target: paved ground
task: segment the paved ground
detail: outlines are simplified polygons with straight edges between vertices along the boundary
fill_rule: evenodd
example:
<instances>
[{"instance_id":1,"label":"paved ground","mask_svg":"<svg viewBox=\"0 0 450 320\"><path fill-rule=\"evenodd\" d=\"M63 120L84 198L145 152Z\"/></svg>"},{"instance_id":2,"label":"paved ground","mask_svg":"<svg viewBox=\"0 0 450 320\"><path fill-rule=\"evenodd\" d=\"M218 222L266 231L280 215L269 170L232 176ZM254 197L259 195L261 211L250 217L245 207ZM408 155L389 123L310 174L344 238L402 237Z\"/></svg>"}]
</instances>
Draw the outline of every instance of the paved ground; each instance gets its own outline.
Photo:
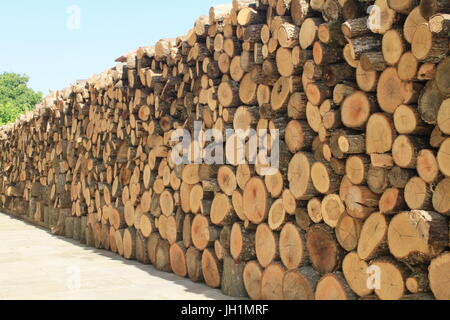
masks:
<instances>
[{"instance_id":1,"label":"paved ground","mask_svg":"<svg viewBox=\"0 0 450 320\"><path fill-rule=\"evenodd\" d=\"M174 275L160 272L149 266L145 266L138 263L125 260L109 252L89 248L72 241L50 235L47 231L33 226L0 213L0 299L23 299L27 300L42 299L85 299L102 300L131 299L159 300L172 299L177 300L230 299L217 290L213 290L202 284L197 284Z\"/></svg>"}]
</instances>

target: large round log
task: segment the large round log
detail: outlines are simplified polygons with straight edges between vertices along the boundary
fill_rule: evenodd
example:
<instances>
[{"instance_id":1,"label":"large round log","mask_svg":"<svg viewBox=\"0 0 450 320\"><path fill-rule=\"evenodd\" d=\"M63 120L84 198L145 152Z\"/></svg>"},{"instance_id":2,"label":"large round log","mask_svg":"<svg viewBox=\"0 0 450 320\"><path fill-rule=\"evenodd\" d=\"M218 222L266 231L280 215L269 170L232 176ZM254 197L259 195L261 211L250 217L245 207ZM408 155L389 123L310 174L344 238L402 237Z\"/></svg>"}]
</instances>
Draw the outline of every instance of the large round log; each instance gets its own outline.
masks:
<instances>
[{"instance_id":1,"label":"large round log","mask_svg":"<svg viewBox=\"0 0 450 320\"><path fill-rule=\"evenodd\" d=\"M449 229L447 220L441 215L435 212L421 211L412 211L410 212L403 212L395 216L390 223L388 233L388 242L390 251L393 256L398 259L406 262L410 264L415 264L426 263L444 251L448 243L448 235Z\"/></svg>"},{"instance_id":2,"label":"large round log","mask_svg":"<svg viewBox=\"0 0 450 320\"><path fill-rule=\"evenodd\" d=\"M283 300L283 281L286 271L280 263L276 263L276 262L269 265L264 271L262 275L261 282L261 298L264 300Z\"/></svg>"},{"instance_id":3,"label":"large round log","mask_svg":"<svg viewBox=\"0 0 450 320\"><path fill-rule=\"evenodd\" d=\"M291 223L287 223L283 228L280 234L279 241L279 247L280 257L285 267L289 270L293 270L301 267L309 262L309 259L306 247L306 239L303 231L298 227Z\"/></svg>"},{"instance_id":4,"label":"large round log","mask_svg":"<svg viewBox=\"0 0 450 320\"><path fill-rule=\"evenodd\" d=\"M319 273L311 267L303 267L296 270L287 271L285 275L283 281L283 295L284 299L289 300L315 300L315 290L320 277Z\"/></svg>"},{"instance_id":5,"label":"large round log","mask_svg":"<svg viewBox=\"0 0 450 320\"><path fill-rule=\"evenodd\" d=\"M279 257L279 235L273 232L267 224L260 224L257 229L255 237L256 254L258 261L262 267L266 267L275 260Z\"/></svg>"},{"instance_id":6,"label":"large round log","mask_svg":"<svg viewBox=\"0 0 450 320\"><path fill-rule=\"evenodd\" d=\"M250 298L254 300L261 300L261 281L263 270L257 261L251 261L246 264L243 273L244 284L247 292Z\"/></svg>"},{"instance_id":7,"label":"large round log","mask_svg":"<svg viewBox=\"0 0 450 320\"><path fill-rule=\"evenodd\" d=\"M255 224L258 224L264 221L267 217L270 208L269 203L269 199L266 187L263 180L257 177L253 177L245 186L243 197L244 205L244 210L245 214L249 221Z\"/></svg>"},{"instance_id":8,"label":"large round log","mask_svg":"<svg viewBox=\"0 0 450 320\"><path fill-rule=\"evenodd\" d=\"M429 274L430 286L433 293L436 298L440 300L450 300L450 292L448 284L448 280L450 275L450 253L446 252L432 261L429 268Z\"/></svg>"},{"instance_id":9,"label":"large round log","mask_svg":"<svg viewBox=\"0 0 450 320\"><path fill-rule=\"evenodd\" d=\"M331 228L325 225L320 224L312 226L309 230L306 237L308 251L313 267L322 274L333 272L341 266L343 255L343 251L337 242Z\"/></svg>"},{"instance_id":10,"label":"large round log","mask_svg":"<svg viewBox=\"0 0 450 320\"><path fill-rule=\"evenodd\" d=\"M317 285L315 296L316 300L353 300L357 298L348 285L342 273L337 272L335 273L331 273L324 276L320 279Z\"/></svg>"}]
</instances>

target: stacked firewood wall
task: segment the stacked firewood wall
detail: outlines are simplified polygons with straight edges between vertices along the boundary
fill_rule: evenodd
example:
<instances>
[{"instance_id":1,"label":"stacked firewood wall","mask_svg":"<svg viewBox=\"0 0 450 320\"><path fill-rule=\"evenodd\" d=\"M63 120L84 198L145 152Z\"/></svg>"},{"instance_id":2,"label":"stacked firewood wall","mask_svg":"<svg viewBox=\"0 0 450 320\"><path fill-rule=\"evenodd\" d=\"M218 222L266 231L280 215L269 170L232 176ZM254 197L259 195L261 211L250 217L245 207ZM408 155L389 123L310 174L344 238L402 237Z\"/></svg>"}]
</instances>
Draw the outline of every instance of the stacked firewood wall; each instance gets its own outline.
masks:
<instances>
[{"instance_id":1,"label":"stacked firewood wall","mask_svg":"<svg viewBox=\"0 0 450 320\"><path fill-rule=\"evenodd\" d=\"M0 129L1 199L3 211L52 228L53 232L137 261L222 290L226 295L265 299L450 299L450 251L449 228L450 204L450 0L235 0L229 5L212 7L208 16L201 16L187 35L176 39L162 39L154 47L142 47L127 56L116 67L51 95L44 103L12 125ZM174 145L171 134L179 128L194 132L194 121L201 121L204 129L278 129L280 133L280 165L276 174L263 176L264 164L175 164L170 154ZM227 150L236 146L228 140Z\"/></svg>"}]
</instances>

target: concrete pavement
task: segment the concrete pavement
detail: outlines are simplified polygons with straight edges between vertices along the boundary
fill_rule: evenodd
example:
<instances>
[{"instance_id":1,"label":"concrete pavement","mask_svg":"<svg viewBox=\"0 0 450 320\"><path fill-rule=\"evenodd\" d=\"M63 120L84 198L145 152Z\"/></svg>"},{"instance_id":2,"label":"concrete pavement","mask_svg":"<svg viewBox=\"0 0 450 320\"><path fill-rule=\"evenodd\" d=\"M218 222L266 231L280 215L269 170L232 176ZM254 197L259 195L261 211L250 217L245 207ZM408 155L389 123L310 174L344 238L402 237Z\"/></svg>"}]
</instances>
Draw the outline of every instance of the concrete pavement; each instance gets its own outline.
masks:
<instances>
[{"instance_id":1,"label":"concrete pavement","mask_svg":"<svg viewBox=\"0 0 450 320\"><path fill-rule=\"evenodd\" d=\"M0 299L16 299L33 300L38 299L51 300L78 299L101 300L116 300L120 299L135 300L181 300L230 299L219 291L211 289L202 283L198 284L172 274L160 272L150 266L143 265L137 262L125 260L113 253L86 247L74 241L51 235L45 230L0 213Z\"/></svg>"}]
</instances>

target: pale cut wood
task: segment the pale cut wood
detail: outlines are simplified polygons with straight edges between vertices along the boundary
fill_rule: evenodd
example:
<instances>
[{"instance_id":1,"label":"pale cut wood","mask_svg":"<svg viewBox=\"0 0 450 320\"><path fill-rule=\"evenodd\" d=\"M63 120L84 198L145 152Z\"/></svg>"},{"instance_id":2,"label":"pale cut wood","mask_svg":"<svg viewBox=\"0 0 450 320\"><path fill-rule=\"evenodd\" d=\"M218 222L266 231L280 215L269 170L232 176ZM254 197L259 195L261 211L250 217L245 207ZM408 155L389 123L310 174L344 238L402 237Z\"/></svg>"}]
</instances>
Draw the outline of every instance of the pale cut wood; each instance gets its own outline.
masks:
<instances>
[{"instance_id":1,"label":"pale cut wood","mask_svg":"<svg viewBox=\"0 0 450 320\"><path fill-rule=\"evenodd\" d=\"M433 33L441 35L449 34L450 28L450 14L442 14L438 13L440 14L436 14L431 17L430 18L429 23L430 31Z\"/></svg>"},{"instance_id":2,"label":"pale cut wood","mask_svg":"<svg viewBox=\"0 0 450 320\"><path fill-rule=\"evenodd\" d=\"M219 233L217 229L211 226L207 218L201 215L196 215L192 223L191 230L192 241L195 247L199 250L203 250L212 245L213 245L214 241L218 239Z\"/></svg>"}]
</instances>

